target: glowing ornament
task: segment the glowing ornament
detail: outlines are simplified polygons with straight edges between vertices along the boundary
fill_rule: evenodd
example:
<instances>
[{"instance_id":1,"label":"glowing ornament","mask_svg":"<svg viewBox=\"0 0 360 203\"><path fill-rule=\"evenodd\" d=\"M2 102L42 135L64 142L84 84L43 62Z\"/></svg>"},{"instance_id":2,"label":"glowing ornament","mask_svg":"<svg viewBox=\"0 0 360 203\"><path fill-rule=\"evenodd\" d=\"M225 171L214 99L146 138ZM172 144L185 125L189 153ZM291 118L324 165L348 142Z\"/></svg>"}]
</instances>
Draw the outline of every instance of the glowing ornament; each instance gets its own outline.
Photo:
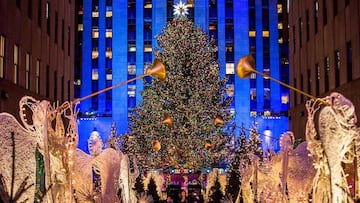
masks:
<instances>
[{"instance_id":1,"label":"glowing ornament","mask_svg":"<svg viewBox=\"0 0 360 203\"><path fill-rule=\"evenodd\" d=\"M208 150L211 148L212 144L210 140L207 140L205 144L205 149Z\"/></svg>"},{"instance_id":2,"label":"glowing ornament","mask_svg":"<svg viewBox=\"0 0 360 203\"><path fill-rule=\"evenodd\" d=\"M161 148L161 144L159 140L153 140L152 143L152 149L156 151L159 151Z\"/></svg>"}]
</instances>

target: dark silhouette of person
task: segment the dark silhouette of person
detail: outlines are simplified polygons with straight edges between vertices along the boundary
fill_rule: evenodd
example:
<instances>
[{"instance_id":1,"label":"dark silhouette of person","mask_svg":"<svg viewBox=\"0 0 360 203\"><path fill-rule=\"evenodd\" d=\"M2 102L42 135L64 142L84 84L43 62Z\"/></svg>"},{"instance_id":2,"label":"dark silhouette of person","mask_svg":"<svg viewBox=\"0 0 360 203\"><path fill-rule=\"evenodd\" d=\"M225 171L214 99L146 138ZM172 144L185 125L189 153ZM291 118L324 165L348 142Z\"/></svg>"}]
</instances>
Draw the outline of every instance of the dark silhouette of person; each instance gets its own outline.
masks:
<instances>
[{"instance_id":1,"label":"dark silhouette of person","mask_svg":"<svg viewBox=\"0 0 360 203\"><path fill-rule=\"evenodd\" d=\"M217 187L213 186L211 188L211 193L209 197L209 203L221 203L221 201L223 197L223 196L222 192L217 189Z\"/></svg>"}]
</instances>

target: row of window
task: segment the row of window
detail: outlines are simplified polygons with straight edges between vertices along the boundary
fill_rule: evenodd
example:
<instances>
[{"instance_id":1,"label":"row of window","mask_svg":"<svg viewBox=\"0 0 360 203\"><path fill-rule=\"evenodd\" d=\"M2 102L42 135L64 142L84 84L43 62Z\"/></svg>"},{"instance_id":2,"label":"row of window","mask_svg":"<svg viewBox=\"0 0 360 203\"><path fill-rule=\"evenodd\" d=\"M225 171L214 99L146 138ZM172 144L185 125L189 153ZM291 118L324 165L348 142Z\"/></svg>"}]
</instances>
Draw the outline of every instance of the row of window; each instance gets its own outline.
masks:
<instances>
[{"instance_id":1,"label":"row of window","mask_svg":"<svg viewBox=\"0 0 360 203\"><path fill-rule=\"evenodd\" d=\"M34 79L31 75L33 70L35 73L35 84L34 91L38 94L40 94L40 81L41 77L40 73L41 63L40 59L36 59L36 66L34 71L32 68L32 57L30 52L25 53L25 81L24 85L26 89L31 90L31 81ZM14 84L19 84L20 74L20 55L21 51L19 45L15 44L13 48L13 71L12 69L13 75L12 80ZM5 66L6 40L5 36L1 35L0 38L0 78L5 78L6 70ZM50 80L50 68L47 64L46 69L46 97L50 96L49 84ZM54 71L54 75L53 79L54 83L54 100L57 100L57 80L58 78L57 71ZM64 75L61 78L61 98L64 102L64 90L65 86L64 81ZM68 92L70 87L69 80L68 82ZM68 100L70 100L69 95L68 93Z\"/></svg>"},{"instance_id":2,"label":"row of window","mask_svg":"<svg viewBox=\"0 0 360 203\"><path fill-rule=\"evenodd\" d=\"M330 89L330 80L334 80L335 89L341 85L340 81L341 73L341 67L342 59L341 54L339 50L335 50L333 56L333 64L329 56L324 56L323 68L322 72L319 62L315 64L314 71L308 68L306 73L307 81L307 91L311 96L312 92L312 78L316 78L315 79L315 95L320 97L320 82L322 75L324 78L324 92L328 92ZM346 54L345 59L346 74L347 82L350 82L352 79L352 46L350 41L346 43ZM304 88L304 75L300 73L300 89L303 90ZM330 72L332 67L334 70L333 74L334 78L331 78ZM304 102L304 97L305 96L301 95L300 100L301 103ZM295 88L297 84L296 77L293 79ZM295 104L297 101L297 94L294 94L294 98ZM314 77L311 75L315 73Z\"/></svg>"},{"instance_id":3,"label":"row of window","mask_svg":"<svg viewBox=\"0 0 360 203\"><path fill-rule=\"evenodd\" d=\"M314 21L314 29L315 35L318 31L318 27L319 11L319 0L314 0L313 8L314 12L314 17L313 15ZM331 1L326 0L322 0L322 4L323 24L324 26L327 25L328 19L328 7L327 3ZM310 39L310 18L309 9L307 9L305 13L306 39L308 42ZM299 43L300 49L302 46L302 42L303 28L304 24L301 16L298 20L299 38ZM338 0L332 0L333 10L333 16L336 17L338 13ZM297 26L293 25L293 42L294 46L293 50L294 54L296 50L296 27ZM345 2L345 6L349 5L350 0L346 0Z\"/></svg>"}]
</instances>

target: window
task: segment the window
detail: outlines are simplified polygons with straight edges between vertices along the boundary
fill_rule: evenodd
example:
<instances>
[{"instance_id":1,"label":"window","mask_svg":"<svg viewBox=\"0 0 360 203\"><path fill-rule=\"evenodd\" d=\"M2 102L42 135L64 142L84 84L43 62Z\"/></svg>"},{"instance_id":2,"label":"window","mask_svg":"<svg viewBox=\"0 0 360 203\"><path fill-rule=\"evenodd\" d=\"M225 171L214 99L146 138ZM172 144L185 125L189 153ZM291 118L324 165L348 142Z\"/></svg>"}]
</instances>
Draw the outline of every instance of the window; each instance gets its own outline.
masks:
<instances>
[{"instance_id":1,"label":"window","mask_svg":"<svg viewBox=\"0 0 360 203\"><path fill-rule=\"evenodd\" d=\"M327 23L327 0L323 0L323 25L326 25Z\"/></svg>"},{"instance_id":2,"label":"window","mask_svg":"<svg viewBox=\"0 0 360 203\"><path fill-rule=\"evenodd\" d=\"M1 35L0 36L0 78L4 78L5 76L5 37Z\"/></svg>"},{"instance_id":3,"label":"window","mask_svg":"<svg viewBox=\"0 0 360 203\"><path fill-rule=\"evenodd\" d=\"M303 74L300 74L300 90L303 91L303 87L304 79ZM303 103L304 101L304 95L302 94L300 94L300 102Z\"/></svg>"},{"instance_id":4,"label":"window","mask_svg":"<svg viewBox=\"0 0 360 203\"><path fill-rule=\"evenodd\" d=\"M42 12L42 0L38 0L38 17L37 22L38 20L38 26L41 27L41 23L42 15L41 16Z\"/></svg>"},{"instance_id":5,"label":"window","mask_svg":"<svg viewBox=\"0 0 360 203\"><path fill-rule=\"evenodd\" d=\"M57 101L58 100L57 95L58 92L57 89L58 84L57 83L58 80L57 75L57 71L54 71L54 87L53 85L54 100Z\"/></svg>"},{"instance_id":6,"label":"window","mask_svg":"<svg viewBox=\"0 0 360 203\"><path fill-rule=\"evenodd\" d=\"M327 55L324 59L324 65L325 79L324 77L325 81L324 79L325 85L325 91L327 92L329 89L329 80L330 64L330 60L328 56Z\"/></svg>"},{"instance_id":7,"label":"window","mask_svg":"<svg viewBox=\"0 0 360 203\"><path fill-rule=\"evenodd\" d=\"M226 63L226 74L234 74L234 63Z\"/></svg>"},{"instance_id":8,"label":"window","mask_svg":"<svg viewBox=\"0 0 360 203\"><path fill-rule=\"evenodd\" d=\"M128 75L136 75L136 65L133 65L129 64L128 67Z\"/></svg>"},{"instance_id":9,"label":"window","mask_svg":"<svg viewBox=\"0 0 360 203\"><path fill-rule=\"evenodd\" d=\"M307 93L311 94L311 88L312 90L311 86L312 82L311 75L311 71L308 67L307 72L307 79L308 77L307 84Z\"/></svg>"},{"instance_id":10,"label":"window","mask_svg":"<svg viewBox=\"0 0 360 203\"><path fill-rule=\"evenodd\" d=\"M64 28L65 30L64 25L64 19L62 19L61 32L61 47L63 51L64 49L64 36L65 34L64 31L65 33Z\"/></svg>"},{"instance_id":11,"label":"window","mask_svg":"<svg viewBox=\"0 0 360 203\"><path fill-rule=\"evenodd\" d=\"M18 83L19 71L19 47L18 45L14 45L13 56L14 72L12 73L14 73L13 77L13 81L16 85Z\"/></svg>"},{"instance_id":12,"label":"window","mask_svg":"<svg viewBox=\"0 0 360 203\"><path fill-rule=\"evenodd\" d=\"M17 8L21 8L21 0L16 0L16 4Z\"/></svg>"},{"instance_id":13,"label":"window","mask_svg":"<svg viewBox=\"0 0 360 203\"><path fill-rule=\"evenodd\" d=\"M337 16L338 12L338 1L337 0L333 0L333 10L334 16Z\"/></svg>"},{"instance_id":14,"label":"window","mask_svg":"<svg viewBox=\"0 0 360 203\"><path fill-rule=\"evenodd\" d=\"M106 58L112 59L112 48L111 47L107 47L106 50L106 55L105 53Z\"/></svg>"},{"instance_id":15,"label":"window","mask_svg":"<svg viewBox=\"0 0 360 203\"><path fill-rule=\"evenodd\" d=\"M49 97L50 91L49 92L50 78L50 68L48 64L46 67L46 97Z\"/></svg>"},{"instance_id":16,"label":"window","mask_svg":"<svg viewBox=\"0 0 360 203\"><path fill-rule=\"evenodd\" d=\"M310 38L310 29L309 14L309 10L306 10L306 38L308 42Z\"/></svg>"},{"instance_id":17,"label":"window","mask_svg":"<svg viewBox=\"0 0 360 203\"><path fill-rule=\"evenodd\" d=\"M302 18L299 18L299 22L298 20L299 26L299 45L301 49L302 46L302 26L303 22L302 24Z\"/></svg>"},{"instance_id":18,"label":"window","mask_svg":"<svg viewBox=\"0 0 360 203\"><path fill-rule=\"evenodd\" d=\"M316 82L315 84L316 88L315 86L316 90L316 96L319 96L320 94L320 78L321 80L320 73L320 69L319 64L315 64L316 76Z\"/></svg>"},{"instance_id":19,"label":"window","mask_svg":"<svg viewBox=\"0 0 360 203\"><path fill-rule=\"evenodd\" d=\"M136 85L128 85L128 96L131 97L135 97L136 95Z\"/></svg>"},{"instance_id":20,"label":"window","mask_svg":"<svg viewBox=\"0 0 360 203\"><path fill-rule=\"evenodd\" d=\"M45 17L46 15L47 30L47 34L50 35L50 6L48 1L46 4L46 11L45 15L46 13Z\"/></svg>"},{"instance_id":21,"label":"window","mask_svg":"<svg viewBox=\"0 0 360 203\"><path fill-rule=\"evenodd\" d=\"M292 30L293 34L293 51L295 54L296 50L296 32L295 34L296 30L296 29L294 25Z\"/></svg>"},{"instance_id":22,"label":"window","mask_svg":"<svg viewBox=\"0 0 360 203\"><path fill-rule=\"evenodd\" d=\"M339 50L335 50L334 55L334 61L335 77L335 86L338 87L340 86L340 54Z\"/></svg>"},{"instance_id":23,"label":"window","mask_svg":"<svg viewBox=\"0 0 360 203\"><path fill-rule=\"evenodd\" d=\"M25 87L26 89L30 89L30 65L31 67L30 53L26 53L26 62L25 60L26 67L25 82Z\"/></svg>"},{"instance_id":24,"label":"window","mask_svg":"<svg viewBox=\"0 0 360 203\"><path fill-rule=\"evenodd\" d=\"M70 45L71 39L70 26L68 26L67 33L68 35L67 40L68 44L67 42L67 47L68 51L67 49L68 55L69 57L70 55L71 50L70 52L71 49L71 46Z\"/></svg>"},{"instance_id":25,"label":"window","mask_svg":"<svg viewBox=\"0 0 360 203\"><path fill-rule=\"evenodd\" d=\"M40 92L40 61L41 60L37 59L36 64L36 93L39 94Z\"/></svg>"},{"instance_id":26,"label":"window","mask_svg":"<svg viewBox=\"0 0 360 203\"><path fill-rule=\"evenodd\" d=\"M318 31L318 11L319 7L318 0L314 0L314 19L315 33L319 32Z\"/></svg>"},{"instance_id":27,"label":"window","mask_svg":"<svg viewBox=\"0 0 360 203\"><path fill-rule=\"evenodd\" d=\"M282 13L283 9L283 5L281 4L277 4L277 12L278 14Z\"/></svg>"},{"instance_id":28,"label":"window","mask_svg":"<svg viewBox=\"0 0 360 203\"><path fill-rule=\"evenodd\" d=\"M92 69L92 80L95 81L99 79L98 69Z\"/></svg>"},{"instance_id":29,"label":"window","mask_svg":"<svg viewBox=\"0 0 360 203\"><path fill-rule=\"evenodd\" d=\"M58 41L58 13L59 12L55 11L55 36L54 39L56 45Z\"/></svg>"},{"instance_id":30,"label":"window","mask_svg":"<svg viewBox=\"0 0 360 203\"><path fill-rule=\"evenodd\" d=\"M346 43L346 60L347 76L347 80L349 83L352 79L352 46L351 41L350 41Z\"/></svg>"},{"instance_id":31,"label":"window","mask_svg":"<svg viewBox=\"0 0 360 203\"><path fill-rule=\"evenodd\" d=\"M28 18L30 18L31 20L32 16L32 0L28 0L28 5L27 10Z\"/></svg>"}]
</instances>

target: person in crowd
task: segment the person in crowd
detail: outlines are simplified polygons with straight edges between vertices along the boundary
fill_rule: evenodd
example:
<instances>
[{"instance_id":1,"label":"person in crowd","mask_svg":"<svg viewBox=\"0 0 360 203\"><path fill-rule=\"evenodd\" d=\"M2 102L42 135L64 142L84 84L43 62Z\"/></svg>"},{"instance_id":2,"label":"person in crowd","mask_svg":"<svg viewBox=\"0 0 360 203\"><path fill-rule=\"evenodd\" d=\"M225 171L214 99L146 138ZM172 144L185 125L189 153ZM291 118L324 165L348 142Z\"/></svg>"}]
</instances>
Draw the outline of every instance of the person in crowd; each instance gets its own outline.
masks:
<instances>
[{"instance_id":1,"label":"person in crowd","mask_svg":"<svg viewBox=\"0 0 360 203\"><path fill-rule=\"evenodd\" d=\"M209 197L209 203L221 203L222 198L223 200L223 196L222 192L217 189L217 187L213 186L211 188L211 193Z\"/></svg>"},{"instance_id":2,"label":"person in crowd","mask_svg":"<svg viewBox=\"0 0 360 203\"><path fill-rule=\"evenodd\" d=\"M180 195L179 199L180 197L179 202L182 203L188 203L187 194L185 190L183 188L180 192L179 197Z\"/></svg>"}]
</instances>

